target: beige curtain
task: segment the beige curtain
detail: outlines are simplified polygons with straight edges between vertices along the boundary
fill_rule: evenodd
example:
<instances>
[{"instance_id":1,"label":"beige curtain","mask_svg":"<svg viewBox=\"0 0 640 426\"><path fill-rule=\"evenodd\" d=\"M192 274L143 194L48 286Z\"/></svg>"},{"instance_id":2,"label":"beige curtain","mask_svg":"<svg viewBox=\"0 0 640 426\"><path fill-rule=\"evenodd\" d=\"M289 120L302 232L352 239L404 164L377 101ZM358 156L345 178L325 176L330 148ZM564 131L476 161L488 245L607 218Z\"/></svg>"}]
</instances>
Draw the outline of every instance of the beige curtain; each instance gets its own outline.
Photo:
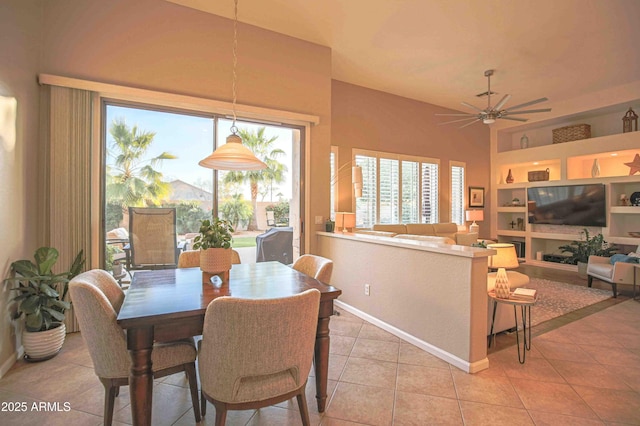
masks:
<instances>
[{"instance_id":1,"label":"beige curtain","mask_svg":"<svg viewBox=\"0 0 640 426\"><path fill-rule=\"evenodd\" d=\"M91 262L91 177L92 93L88 91L54 86L42 86L42 121L41 125L42 147L40 154L40 192L42 202L39 221L42 244L56 248L60 254L56 272L67 270L80 250L84 250L86 261L85 269ZM66 315L67 332L80 331L72 309Z\"/></svg>"}]
</instances>

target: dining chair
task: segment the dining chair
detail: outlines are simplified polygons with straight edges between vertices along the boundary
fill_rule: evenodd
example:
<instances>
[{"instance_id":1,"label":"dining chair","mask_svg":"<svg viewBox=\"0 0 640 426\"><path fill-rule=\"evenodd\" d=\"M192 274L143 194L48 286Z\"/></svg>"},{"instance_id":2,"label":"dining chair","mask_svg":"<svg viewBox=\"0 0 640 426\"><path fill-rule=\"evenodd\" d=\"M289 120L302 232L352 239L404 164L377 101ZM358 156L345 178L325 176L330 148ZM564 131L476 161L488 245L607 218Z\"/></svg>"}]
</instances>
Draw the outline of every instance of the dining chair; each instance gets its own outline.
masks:
<instances>
[{"instance_id":1,"label":"dining chair","mask_svg":"<svg viewBox=\"0 0 640 426\"><path fill-rule=\"evenodd\" d=\"M103 270L95 269L81 274L72 279L69 285L69 291L82 334L87 346L94 365L94 371L105 388L104 417L104 426L112 423L115 398L119 392L119 387L128 385L131 363L131 359L128 351L125 331L116 323L117 315L124 300L124 293L111 274ZM193 339L186 339L173 342L154 344L152 355L153 377L158 378L184 371L188 379L196 423L200 421L200 415L195 364L197 354Z\"/></svg>"},{"instance_id":2,"label":"dining chair","mask_svg":"<svg viewBox=\"0 0 640 426\"><path fill-rule=\"evenodd\" d=\"M333 267L333 262L332 260L316 255L306 254L301 256L293 263L292 268L296 270L312 277L326 284L330 283Z\"/></svg>"},{"instance_id":3,"label":"dining chair","mask_svg":"<svg viewBox=\"0 0 640 426\"><path fill-rule=\"evenodd\" d=\"M305 393L305 388L313 360L320 299L320 292L315 288L289 297L268 299L244 299L232 297L220 297L212 301L206 309L202 339L199 344L198 365L200 375L202 415L206 414L207 401L211 402L216 410L215 425L220 426L225 424L227 411L252 409L270 406L296 397L303 424L309 426L309 416Z\"/></svg>"},{"instance_id":4,"label":"dining chair","mask_svg":"<svg viewBox=\"0 0 640 426\"><path fill-rule=\"evenodd\" d=\"M187 250L180 253L178 260L177 268L183 268L200 267L200 255L199 250ZM241 262L240 256L237 251L232 249L232 257L231 264L240 264Z\"/></svg>"},{"instance_id":5,"label":"dining chair","mask_svg":"<svg viewBox=\"0 0 640 426\"><path fill-rule=\"evenodd\" d=\"M129 251L128 270L144 269L176 268L179 250L177 243L176 218L176 208L153 208L129 207Z\"/></svg>"}]
</instances>

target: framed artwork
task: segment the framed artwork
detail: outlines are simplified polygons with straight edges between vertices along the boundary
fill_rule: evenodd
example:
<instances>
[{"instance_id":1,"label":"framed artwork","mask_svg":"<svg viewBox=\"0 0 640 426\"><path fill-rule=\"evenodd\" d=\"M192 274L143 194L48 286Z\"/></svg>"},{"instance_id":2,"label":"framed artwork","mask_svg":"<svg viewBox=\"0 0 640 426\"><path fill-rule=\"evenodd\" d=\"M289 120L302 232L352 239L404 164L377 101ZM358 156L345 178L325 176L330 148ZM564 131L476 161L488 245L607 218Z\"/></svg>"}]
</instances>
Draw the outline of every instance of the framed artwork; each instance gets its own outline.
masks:
<instances>
[{"instance_id":1,"label":"framed artwork","mask_svg":"<svg viewBox=\"0 0 640 426\"><path fill-rule=\"evenodd\" d=\"M469 187L469 197L468 199L469 207L484 207L484 187Z\"/></svg>"}]
</instances>

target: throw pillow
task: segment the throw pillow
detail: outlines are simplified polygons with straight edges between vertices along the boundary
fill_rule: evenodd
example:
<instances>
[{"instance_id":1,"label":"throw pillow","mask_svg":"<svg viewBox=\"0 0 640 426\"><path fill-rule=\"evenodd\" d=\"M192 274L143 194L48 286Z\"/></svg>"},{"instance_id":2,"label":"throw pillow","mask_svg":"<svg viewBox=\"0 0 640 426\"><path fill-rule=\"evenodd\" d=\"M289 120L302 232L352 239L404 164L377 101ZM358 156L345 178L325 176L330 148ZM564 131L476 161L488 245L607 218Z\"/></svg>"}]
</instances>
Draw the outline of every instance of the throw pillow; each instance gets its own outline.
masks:
<instances>
[{"instance_id":1,"label":"throw pillow","mask_svg":"<svg viewBox=\"0 0 640 426\"><path fill-rule=\"evenodd\" d=\"M623 254L615 254L611 256L610 261L612 265L618 262L635 263L639 263L640 258L627 255Z\"/></svg>"}]
</instances>

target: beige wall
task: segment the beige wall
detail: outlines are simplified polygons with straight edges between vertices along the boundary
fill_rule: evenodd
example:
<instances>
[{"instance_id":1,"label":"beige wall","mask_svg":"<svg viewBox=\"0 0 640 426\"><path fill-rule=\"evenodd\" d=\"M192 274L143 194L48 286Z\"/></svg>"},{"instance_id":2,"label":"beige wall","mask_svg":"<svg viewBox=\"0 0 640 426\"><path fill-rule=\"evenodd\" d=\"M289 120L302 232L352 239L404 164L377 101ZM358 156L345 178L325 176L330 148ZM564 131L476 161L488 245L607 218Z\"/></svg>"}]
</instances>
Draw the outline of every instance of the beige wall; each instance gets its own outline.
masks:
<instances>
[{"instance_id":1,"label":"beige wall","mask_svg":"<svg viewBox=\"0 0 640 426\"><path fill-rule=\"evenodd\" d=\"M9 0L0 3L0 98L0 175L0 279L7 277L11 261L22 258L30 258L36 246L35 222L37 205L36 185L37 167L35 162L38 132L38 88L35 77L38 67L40 32L42 17L41 2L36 0ZM16 295L8 292L8 286L3 283L0 292L0 375L9 367L15 358L16 342L14 327L10 318L13 310L9 308L9 299Z\"/></svg>"},{"instance_id":2,"label":"beige wall","mask_svg":"<svg viewBox=\"0 0 640 426\"><path fill-rule=\"evenodd\" d=\"M446 117L434 117L435 113L454 112L438 106L334 80L332 86L332 117L331 136L332 144L339 147L339 160L340 166L351 160L351 149L358 148L441 159L440 190L440 222L447 222L450 218L450 194L449 161L465 161L467 168L467 185L485 187L485 196L489 194L490 165L489 140L489 130L488 126L477 123L460 130L457 124L438 126L442 121L448 121ZM350 196L349 179L342 179L340 190L339 210L352 212L352 201ZM489 238L489 226L481 227L481 237ZM485 217L490 217L489 200L485 199Z\"/></svg>"}]
</instances>

